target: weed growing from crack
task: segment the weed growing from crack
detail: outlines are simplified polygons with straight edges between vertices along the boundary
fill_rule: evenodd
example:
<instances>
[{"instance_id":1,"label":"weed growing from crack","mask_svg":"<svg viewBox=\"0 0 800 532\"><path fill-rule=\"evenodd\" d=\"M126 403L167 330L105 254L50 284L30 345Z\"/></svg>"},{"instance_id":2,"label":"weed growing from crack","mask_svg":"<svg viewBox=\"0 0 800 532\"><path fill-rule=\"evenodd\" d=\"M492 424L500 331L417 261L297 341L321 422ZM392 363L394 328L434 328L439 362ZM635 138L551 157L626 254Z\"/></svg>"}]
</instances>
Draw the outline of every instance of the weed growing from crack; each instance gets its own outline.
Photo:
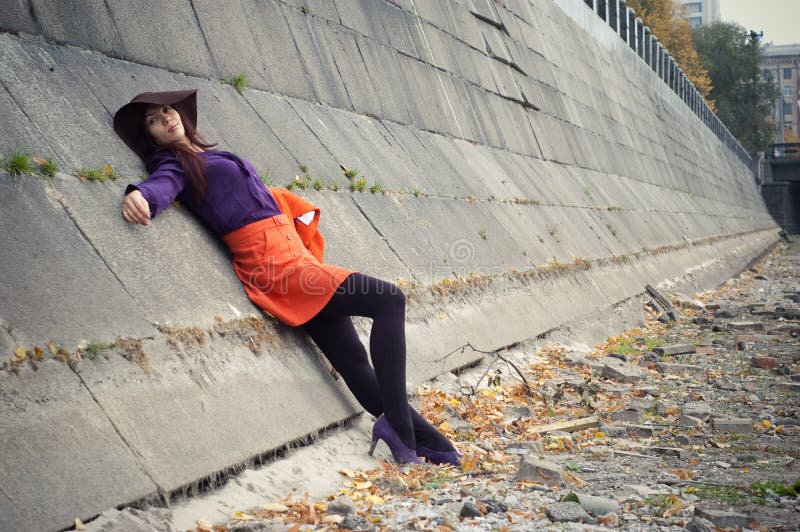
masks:
<instances>
[{"instance_id":1,"label":"weed growing from crack","mask_svg":"<svg viewBox=\"0 0 800 532\"><path fill-rule=\"evenodd\" d=\"M116 345L115 343L111 343L91 342L84 348L80 350L80 355L90 360L94 360L98 356L102 354L108 358L105 354L106 351L115 347Z\"/></svg>"},{"instance_id":2,"label":"weed growing from crack","mask_svg":"<svg viewBox=\"0 0 800 532\"><path fill-rule=\"evenodd\" d=\"M7 172L13 176L26 175L32 174L34 170L30 157L26 154L18 150L13 150L7 159L3 161L3 167Z\"/></svg>"},{"instance_id":3,"label":"weed growing from crack","mask_svg":"<svg viewBox=\"0 0 800 532\"><path fill-rule=\"evenodd\" d=\"M374 183L369 189L371 193L376 194L383 194L385 191L382 186L378 183Z\"/></svg>"},{"instance_id":4,"label":"weed growing from crack","mask_svg":"<svg viewBox=\"0 0 800 532\"><path fill-rule=\"evenodd\" d=\"M366 189L367 181L363 178L358 178L351 181L349 185L349 189L354 192L364 192Z\"/></svg>"},{"instance_id":5,"label":"weed growing from crack","mask_svg":"<svg viewBox=\"0 0 800 532\"><path fill-rule=\"evenodd\" d=\"M267 169L264 171L259 171L257 172L259 180L266 186L271 186L272 184L271 180L270 179L270 171L271 170Z\"/></svg>"},{"instance_id":6,"label":"weed growing from crack","mask_svg":"<svg viewBox=\"0 0 800 532\"><path fill-rule=\"evenodd\" d=\"M293 190L293 189L297 188L301 190L306 190L309 185L308 177L306 173L305 175L301 176L295 176L293 180L288 183L285 188L289 190Z\"/></svg>"},{"instance_id":7,"label":"weed growing from crack","mask_svg":"<svg viewBox=\"0 0 800 532\"><path fill-rule=\"evenodd\" d=\"M246 87L247 89L247 79L244 73L238 73L240 74L226 78L221 79L222 84L227 84L234 88L241 95Z\"/></svg>"},{"instance_id":8,"label":"weed growing from crack","mask_svg":"<svg viewBox=\"0 0 800 532\"><path fill-rule=\"evenodd\" d=\"M548 232L553 239L558 242L559 241L557 231L557 225L559 224L547 224L546 227Z\"/></svg>"},{"instance_id":9,"label":"weed growing from crack","mask_svg":"<svg viewBox=\"0 0 800 532\"><path fill-rule=\"evenodd\" d=\"M318 191L324 189L325 185L323 181L319 179L316 179L312 182L311 187Z\"/></svg>"},{"instance_id":10,"label":"weed growing from crack","mask_svg":"<svg viewBox=\"0 0 800 532\"><path fill-rule=\"evenodd\" d=\"M104 167L96 168L84 167L77 171L76 176L82 180L106 182L108 180L117 180L119 176L114 168L110 164L106 164Z\"/></svg>"},{"instance_id":11,"label":"weed growing from crack","mask_svg":"<svg viewBox=\"0 0 800 532\"><path fill-rule=\"evenodd\" d=\"M39 172L43 175L49 177L54 177L58 170L56 165L51 158L48 158L43 161L43 164L40 164Z\"/></svg>"},{"instance_id":12,"label":"weed growing from crack","mask_svg":"<svg viewBox=\"0 0 800 532\"><path fill-rule=\"evenodd\" d=\"M488 237L487 232L485 229L481 228L478 233L481 239L485 241L486 241Z\"/></svg>"}]
</instances>

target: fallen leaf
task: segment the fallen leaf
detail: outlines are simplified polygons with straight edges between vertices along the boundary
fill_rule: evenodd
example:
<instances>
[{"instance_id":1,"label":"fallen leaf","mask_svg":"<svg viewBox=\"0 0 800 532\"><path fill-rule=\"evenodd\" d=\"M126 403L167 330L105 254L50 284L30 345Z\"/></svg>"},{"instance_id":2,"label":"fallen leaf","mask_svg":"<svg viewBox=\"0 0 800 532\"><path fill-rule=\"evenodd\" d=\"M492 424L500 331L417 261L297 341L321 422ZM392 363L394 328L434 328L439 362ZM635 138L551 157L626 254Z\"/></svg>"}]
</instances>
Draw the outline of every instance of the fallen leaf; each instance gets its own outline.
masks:
<instances>
[{"instance_id":1,"label":"fallen leaf","mask_svg":"<svg viewBox=\"0 0 800 532\"><path fill-rule=\"evenodd\" d=\"M19 361L25 360L27 356L27 352L25 348L23 347L18 347L15 351L15 356Z\"/></svg>"},{"instance_id":2,"label":"fallen leaf","mask_svg":"<svg viewBox=\"0 0 800 532\"><path fill-rule=\"evenodd\" d=\"M327 515L322 518L322 522L328 524L334 524L338 525L339 524L343 521L344 517L340 515L332 514L331 515Z\"/></svg>"},{"instance_id":3,"label":"fallen leaf","mask_svg":"<svg viewBox=\"0 0 800 532\"><path fill-rule=\"evenodd\" d=\"M385 500L381 497L377 495L373 494L370 495L364 498L365 502L366 502L371 505L377 505L384 504Z\"/></svg>"},{"instance_id":4,"label":"fallen leaf","mask_svg":"<svg viewBox=\"0 0 800 532\"><path fill-rule=\"evenodd\" d=\"M268 511L273 512L281 513L288 512L289 508L283 504L279 503L262 503L262 508Z\"/></svg>"},{"instance_id":5,"label":"fallen leaf","mask_svg":"<svg viewBox=\"0 0 800 532\"><path fill-rule=\"evenodd\" d=\"M196 523L198 532L213 532L213 525L207 521L203 519L200 519L196 521Z\"/></svg>"},{"instance_id":6,"label":"fallen leaf","mask_svg":"<svg viewBox=\"0 0 800 532\"><path fill-rule=\"evenodd\" d=\"M471 457L462 459L461 466L462 472L467 473L473 471L477 463L477 457L473 456Z\"/></svg>"},{"instance_id":7,"label":"fallen leaf","mask_svg":"<svg viewBox=\"0 0 800 532\"><path fill-rule=\"evenodd\" d=\"M74 521L74 526L75 530L86 530L86 528L82 522L77 516Z\"/></svg>"},{"instance_id":8,"label":"fallen leaf","mask_svg":"<svg viewBox=\"0 0 800 532\"><path fill-rule=\"evenodd\" d=\"M231 518L236 520L243 521L255 520L256 518L253 516L249 514L244 513L240 511L235 511L231 514Z\"/></svg>"},{"instance_id":9,"label":"fallen leaf","mask_svg":"<svg viewBox=\"0 0 800 532\"><path fill-rule=\"evenodd\" d=\"M582 488L587 484L584 480L568 472L563 472L562 475L564 479L575 484L578 488Z\"/></svg>"}]
</instances>

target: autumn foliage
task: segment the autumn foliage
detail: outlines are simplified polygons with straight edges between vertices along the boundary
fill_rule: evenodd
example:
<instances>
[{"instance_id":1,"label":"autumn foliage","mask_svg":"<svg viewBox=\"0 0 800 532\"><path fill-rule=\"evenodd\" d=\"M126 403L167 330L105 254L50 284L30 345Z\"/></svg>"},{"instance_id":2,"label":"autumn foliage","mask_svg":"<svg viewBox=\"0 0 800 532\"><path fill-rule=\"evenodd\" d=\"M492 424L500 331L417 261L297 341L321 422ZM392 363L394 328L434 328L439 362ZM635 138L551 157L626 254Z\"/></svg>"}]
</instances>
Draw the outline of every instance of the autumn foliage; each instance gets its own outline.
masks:
<instances>
[{"instance_id":1,"label":"autumn foliage","mask_svg":"<svg viewBox=\"0 0 800 532\"><path fill-rule=\"evenodd\" d=\"M634 10L660 42L668 51L698 91L706 100L710 107L715 111L715 103L708 98L713 87L707 71L702 66L693 44L691 30L688 23L681 15L682 6L670 0L628 0L627 5Z\"/></svg>"}]
</instances>

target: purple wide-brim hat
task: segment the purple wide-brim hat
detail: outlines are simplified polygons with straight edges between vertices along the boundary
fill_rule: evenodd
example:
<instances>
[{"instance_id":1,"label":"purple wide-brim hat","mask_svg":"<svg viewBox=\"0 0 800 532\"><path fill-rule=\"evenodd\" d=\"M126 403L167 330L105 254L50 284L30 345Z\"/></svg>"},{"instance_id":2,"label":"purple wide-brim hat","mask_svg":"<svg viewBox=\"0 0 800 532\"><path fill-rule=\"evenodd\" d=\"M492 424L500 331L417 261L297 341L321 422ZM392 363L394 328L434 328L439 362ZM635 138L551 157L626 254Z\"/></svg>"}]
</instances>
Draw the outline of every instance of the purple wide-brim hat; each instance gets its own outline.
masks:
<instances>
[{"instance_id":1,"label":"purple wide-brim hat","mask_svg":"<svg viewBox=\"0 0 800 532\"><path fill-rule=\"evenodd\" d=\"M147 106L153 104L168 105L180 110L195 129L197 125L197 106L196 99L197 89L175 91L157 92L147 92L138 94L128 103L123 106L115 113L113 122L114 130L119 136L142 160L146 160L148 154L143 152L140 143L144 126L143 121L143 113Z\"/></svg>"}]
</instances>

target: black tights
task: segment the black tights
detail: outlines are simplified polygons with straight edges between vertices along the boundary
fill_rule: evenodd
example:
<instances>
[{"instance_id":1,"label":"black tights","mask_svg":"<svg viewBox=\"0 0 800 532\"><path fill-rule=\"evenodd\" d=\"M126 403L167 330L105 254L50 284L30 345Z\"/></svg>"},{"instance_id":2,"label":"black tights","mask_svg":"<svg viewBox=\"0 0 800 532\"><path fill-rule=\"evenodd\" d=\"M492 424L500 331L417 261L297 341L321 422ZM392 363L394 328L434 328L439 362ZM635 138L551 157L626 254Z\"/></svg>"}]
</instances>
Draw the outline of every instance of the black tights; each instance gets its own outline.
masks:
<instances>
[{"instance_id":1,"label":"black tights","mask_svg":"<svg viewBox=\"0 0 800 532\"><path fill-rule=\"evenodd\" d=\"M343 379L362 407L376 417L384 414L403 442L411 448L422 446L433 450L448 451L454 449L449 441L408 404L406 393L405 298L398 286L357 272L348 276L324 308L303 327ZM350 316L364 316L373 319L369 342L372 367L368 360L366 349L358 337Z\"/></svg>"}]
</instances>

